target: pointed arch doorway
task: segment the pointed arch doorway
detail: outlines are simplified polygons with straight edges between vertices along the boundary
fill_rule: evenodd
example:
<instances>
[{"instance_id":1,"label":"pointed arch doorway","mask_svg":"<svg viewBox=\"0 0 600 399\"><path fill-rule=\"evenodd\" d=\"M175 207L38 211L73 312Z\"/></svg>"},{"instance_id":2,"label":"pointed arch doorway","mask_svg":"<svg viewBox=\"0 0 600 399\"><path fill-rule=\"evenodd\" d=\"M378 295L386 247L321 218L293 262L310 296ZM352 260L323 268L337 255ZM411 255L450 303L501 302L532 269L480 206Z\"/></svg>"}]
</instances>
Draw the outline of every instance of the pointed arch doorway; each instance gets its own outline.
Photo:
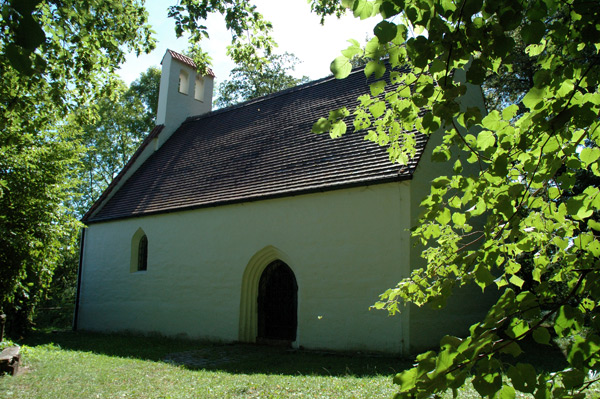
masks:
<instances>
[{"instance_id":1,"label":"pointed arch doorway","mask_svg":"<svg viewBox=\"0 0 600 399\"><path fill-rule=\"evenodd\" d=\"M288 344L292 342L298 343L297 335L298 325L297 319L298 313L298 284L294 273L289 265L293 263L288 255L274 246L269 245L254 254L249 261L244 271L242 278L240 303L239 338L241 342L255 343L259 342L268 343L283 343ZM272 304L277 299L278 295L275 289L268 289L282 284L288 287L289 296L280 295L279 300L282 304L283 309L292 315L283 325L288 325L283 330L289 332L286 334L271 334L273 330L272 326L276 324L277 316L271 317L282 311L265 304ZM274 335L283 335L287 338L283 340L265 338ZM263 280L262 294L260 293L261 279ZM259 324L263 325L259 333ZM261 303L261 309L259 310L259 299ZM259 313L261 322L259 323Z\"/></svg>"},{"instance_id":2,"label":"pointed arch doorway","mask_svg":"<svg viewBox=\"0 0 600 399\"><path fill-rule=\"evenodd\" d=\"M262 273L258 284L257 307L258 314L257 343L282 344L290 344L296 340L297 322L297 293L298 289L296 279L293 272L289 266L280 260L275 260L268 265Z\"/></svg>"}]
</instances>

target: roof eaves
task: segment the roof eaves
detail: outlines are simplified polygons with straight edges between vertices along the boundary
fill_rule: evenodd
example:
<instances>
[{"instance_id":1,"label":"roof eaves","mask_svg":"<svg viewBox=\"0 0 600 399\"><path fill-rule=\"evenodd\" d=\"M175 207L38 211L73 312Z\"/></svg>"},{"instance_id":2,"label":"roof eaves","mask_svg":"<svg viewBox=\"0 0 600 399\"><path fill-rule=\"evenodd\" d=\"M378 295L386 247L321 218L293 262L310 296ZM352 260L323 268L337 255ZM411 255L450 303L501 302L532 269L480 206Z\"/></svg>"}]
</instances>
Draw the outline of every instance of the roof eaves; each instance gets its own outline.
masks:
<instances>
[{"instance_id":1,"label":"roof eaves","mask_svg":"<svg viewBox=\"0 0 600 399\"><path fill-rule=\"evenodd\" d=\"M327 184L310 187L305 187L295 190L284 190L277 192L265 194L259 194L254 196L224 200L214 201L202 204L182 206L135 214L91 220L88 224L107 222L132 218L142 217L177 212L216 207L235 204L252 202L303 195L360 187L412 180L413 176L404 174L384 178L364 179L357 181L344 182L335 185Z\"/></svg>"}]
</instances>

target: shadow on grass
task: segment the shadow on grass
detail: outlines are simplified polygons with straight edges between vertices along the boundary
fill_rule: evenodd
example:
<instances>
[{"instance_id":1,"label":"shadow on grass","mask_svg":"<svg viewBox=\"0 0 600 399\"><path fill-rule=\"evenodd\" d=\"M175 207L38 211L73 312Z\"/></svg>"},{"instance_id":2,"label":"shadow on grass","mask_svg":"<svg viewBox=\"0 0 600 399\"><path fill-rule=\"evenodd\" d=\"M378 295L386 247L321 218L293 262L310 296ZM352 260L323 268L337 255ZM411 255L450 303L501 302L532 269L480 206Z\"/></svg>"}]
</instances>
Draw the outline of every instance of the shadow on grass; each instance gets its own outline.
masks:
<instances>
[{"instance_id":1,"label":"shadow on grass","mask_svg":"<svg viewBox=\"0 0 600 399\"><path fill-rule=\"evenodd\" d=\"M244 344L222 344L155 336L143 336L132 334L106 334L82 332L74 332L66 330L55 332L36 331L19 343L24 345L35 346L51 344L58 345L61 349L94 353L102 355L171 363L195 370L205 370L222 371L235 374L317 375L322 376L351 376L362 377L382 375L390 376L411 367L413 363L412 359L387 356L377 356L361 353L324 352L304 350L295 350L279 347ZM514 364L520 362L533 364L539 372L549 373L564 369L568 365L560 350L555 347L538 345L533 341L520 342L525 353L515 359L509 355L502 356L502 362Z\"/></svg>"},{"instance_id":2,"label":"shadow on grass","mask_svg":"<svg viewBox=\"0 0 600 399\"><path fill-rule=\"evenodd\" d=\"M51 344L56 345L65 350L88 352L109 356L174 363L190 369L222 371L237 374L315 375L324 376L353 376L360 377L381 375L389 376L412 366L412 361L398 357L378 356L360 353L346 353L293 350L288 348L242 344L219 344L157 336L149 336L60 331L54 332L36 331L18 343L33 347Z\"/></svg>"}]
</instances>

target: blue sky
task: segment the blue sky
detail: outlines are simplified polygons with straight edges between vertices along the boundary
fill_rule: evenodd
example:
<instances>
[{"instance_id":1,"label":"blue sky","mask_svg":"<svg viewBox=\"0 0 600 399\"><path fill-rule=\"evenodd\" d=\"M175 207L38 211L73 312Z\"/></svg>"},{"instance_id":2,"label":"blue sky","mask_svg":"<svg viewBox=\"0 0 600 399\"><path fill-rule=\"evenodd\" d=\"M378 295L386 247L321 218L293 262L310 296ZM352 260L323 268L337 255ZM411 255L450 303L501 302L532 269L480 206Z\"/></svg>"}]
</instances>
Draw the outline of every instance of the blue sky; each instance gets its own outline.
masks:
<instances>
[{"instance_id":1,"label":"blue sky","mask_svg":"<svg viewBox=\"0 0 600 399\"><path fill-rule=\"evenodd\" d=\"M273 23L275 40L279 43L276 53L290 52L295 54L302 62L296 69L295 75L299 77L305 75L312 79L316 79L329 75L329 63L348 46L347 40L352 38L364 43L367 36L373 36L372 29L376 22L372 20L361 21L351 16L346 16L339 20L335 18L328 18L324 26L319 25L320 17L310 13L310 7L306 0L256 0L252 2L267 19ZM180 52L187 48L186 38L175 39L173 19L167 18L167 7L175 1L165 2L161 0L147 0L146 6L149 12L149 21L156 33L157 47L152 53L137 57L132 52L118 74L129 84L150 66L160 66L160 62L167 48ZM226 47L230 42L230 37L219 14L209 18L207 22L210 38L202 45L213 59L213 70L219 82L227 78L233 64L225 55Z\"/></svg>"}]
</instances>

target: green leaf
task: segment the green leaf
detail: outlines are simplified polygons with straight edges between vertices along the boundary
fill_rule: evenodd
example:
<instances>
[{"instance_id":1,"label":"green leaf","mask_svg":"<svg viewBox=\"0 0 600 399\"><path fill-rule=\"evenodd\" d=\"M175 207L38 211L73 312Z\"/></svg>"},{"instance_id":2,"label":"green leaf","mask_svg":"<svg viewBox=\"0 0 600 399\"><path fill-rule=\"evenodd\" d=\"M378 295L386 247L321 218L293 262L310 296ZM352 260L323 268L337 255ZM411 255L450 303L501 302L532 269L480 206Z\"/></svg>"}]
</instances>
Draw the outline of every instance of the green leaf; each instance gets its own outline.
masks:
<instances>
[{"instance_id":1,"label":"green leaf","mask_svg":"<svg viewBox=\"0 0 600 399\"><path fill-rule=\"evenodd\" d=\"M487 396L492 398L502 387L502 377L500 373L496 371L494 372L483 372L478 370L478 371L472 381L473 386L479 394L483 397Z\"/></svg>"},{"instance_id":2,"label":"green leaf","mask_svg":"<svg viewBox=\"0 0 600 399\"><path fill-rule=\"evenodd\" d=\"M523 279L516 275L512 275L509 279L509 282L514 285L520 288L522 288L522 287L525 282Z\"/></svg>"},{"instance_id":3,"label":"green leaf","mask_svg":"<svg viewBox=\"0 0 600 399\"><path fill-rule=\"evenodd\" d=\"M417 373L417 368L412 368L402 372L395 375L393 379L394 384L400 385L400 390L405 392L415 387L416 383Z\"/></svg>"},{"instance_id":4,"label":"green leaf","mask_svg":"<svg viewBox=\"0 0 600 399\"><path fill-rule=\"evenodd\" d=\"M563 305L559 310L555 319L554 328L556 332L560 337L564 337L572 334L572 331L578 331L581 327L580 317L572 307L568 305Z\"/></svg>"},{"instance_id":5,"label":"green leaf","mask_svg":"<svg viewBox=\"0 0 600 399\"><path fill-rule=\"evenodd\" d=\"M318 134L326 132L330 129L331 125L327 118L319 118L319 120L313 124L312 128L312 132Z\"/></svg>"},{"instance_id":6,"label":"green leaf","mask_svg":"<svg viewBox=\"0 0 600 399\"><path fill-rule=\"evenodd\" d=\"M432 187L436 188L440 188L445 187L449 185L451 181L452 180L445 176L441 176L436 178L431 182Z\"/></svg>"},{"instance_id":7,"label":"green leaf","mask_svg":"<svg viewBox=\"0 0 600 399\"><path fill-rule=\"evenodd\" d=\"M562 374L562 380L565 388L569 389L573 389L578 388L582 386L585 380L586 373L582 370L573 369L567 371Z\"/></svg>"},{"instance_id":8,"label":"green leaf","mask_svg":"<svg viewBox=\"0 0 600 399\"><path fill-rule=\"evenodd\" d=\"M537 327L533 332L533 337L536 342L540 344L546 345L550 345L551 336L547 329L543 327Z\"/></svg>"},{"instance_id":9,"label":"green leaf","mask_svg":"<svg viewBox=\"0 0 600 399\"><path fill-rule=\"evenodd\" d=\"M523 99L523 104L531 110L533 111L539 108L539 105L543 103L546 94L546 90L541 88L533 87L528 92Z\"/></svg>"},{"instance_id":10,"label":"green leaf","mask_svg":"<svg viewBox=\"0 0 600 399\"><path fill-rule=\"evenodd\" d=\"M517 318L513 318L509 326L506 330L506 334L511 338L517 338L522 336L529 331L529 325L523 320Z\"/></svg>"},{"instance_id":11,"label":"green leaf","mask_svg":"<svg viewBox=\"0 0 600 399\"><path fill-rule=\"evenodd\" d=\"M596 147L591 148L587 147L581 150L580 157L581 161L588 165L596 161L600 156L600 148Z\"/></svg>"},{"instance_id":12,"label":"green leaf","mask_svg":"<svg viewBox=\"0 0 600 399\"><path fill-rule=\"evenodd\" d=\"M393 2L389 1L385 1L381 4L380 8L380 12L383 18L387 19L392 17L398 14L400 11Z\"/></svg>"},{"instance_id":13,"label":"green leaf","mask_svg":"<svg viewBox=\"0 0 600 399\"><path fill-rule=\"evenodd\" d=\"M366 19L372 16L373 12L373 4L370 2L366 0L356 0L354 4L353 9L354 16L361 19L362 20Z\"/></svg>"},{"instance_id":14,"label":"green leaf","mask_svg":"<svg viewBox=\"0 0 600 399\"><path fill-rule=\"evenodd\" d=\"M487 74L485 67L480 59L475 59L470 65L466 75L467 81L472 84L479 85L483 84Z\"/></svg>"},{"instance_id":15,"label":"green leaf","mask_svg":"<svg viewBox=\"0 0 600 399\"><path fill-rule=\"evenodd\" d=\"M502 117L504 120L509 121L515 117L517 112L519 108L517 104L512 104L504 109L502 112Z\"/></svg>"},{"instance_id":16,"label":"green leaf","mask_svg":"<svg viewBox=\"0 0 600 399\"><path fill-rule=\"evenodd\" d=\"M501 352L504 353L509 354L515 358L519 357L523 352L523 351L519 345L515 342L512 342L503 348Z\"/></svg>"},{"instance_id":17,"label":"green leaf","mask_svg":"<svg viewBox=\"0 0 600 399\"><path fill-rule=\"evenodd\" d=\"M452 215L452 220L454 224L460 227L464 226L464 225L466 221L466 217L464 214L456 212L455 211Z\"/></svg>"},{"instance_id":18,"label":"green leaf","mask_svg":"<svg viewBox=\"0 0 600 399\"><path fill-rule=\"evenodd\" d=\"M379 79L384 75L386 70L385 65L378 61L377 61L371 60L373 61L369 61L365 67L364 72L366 77L368 77L374 74L375 78Z\"/></svg>"},{"instance_id":19,"label":"green leaf","mask_svg":"<svg viewBox=\"0 0 600 399\"><path fill-rule=\"evenodd\" d=\"M338 121L334 123L333 122L332 127L330 134L331 138L337 138L341 137L345 133L347 129L347 125L342 121Z\"/></svg>"},{"instance_id":20,"label":"green leaf","mask_svg":"<svg viewBox=\"0 0 600 399\"><path fill-rule=\"evenodd\" d=\"M385 102L381 101L375 103L369 107L369 110L374 118L378 118L382 116L385 111L386 107Z\"/></svg>"},{"instance_id":21,"label":"green leaf","mask_svg":"<svg viewBox=\"0 0 600 399\"><path fill-rule=\"evenodd\" d=\"M334 122L340 119L342 119L348 116L349 116L349 112L347 108L346 107L342 107L330 111L328 117L330 122Z\"/></svg>"},{"instance_id":22,"label":"green leaf","mask_svg":"<svg viewBox=\"0 0 600 399\"><path fill-rule=\"evenodd\" d=\"M408 85L400 87L397 92L399 96L400 97L405 98L409 98L411 95L411 90L410 86L406 86Z\"/></svg>"},{"instance_id":23,"label":"green leaf","mask_svg":"<svg viewBox=\"0 0 600 399\"><path fill-rule=\"evenodd\" d=\"M358 44L359 43L353 43L353 45L349 47L342 51L342 55L347 58L349 59L363 52L362 51L362 50Z\"/></svg>"},{"instance_id":24,"label":"green leaf","mask_svg":"<svg viewBox=\"0 0 600 399\"><path fill-rule=\"evenodd\" d=\"M600 223L592 219L588 219L588 221L587 222L589 227L597 231L600 231Z\"/></svg>"},{"instance_id":25,"label":"green leaf","mask_svg":"<svg viewBox=\"0 0 600 399\"><path fill-rule=\"evenodd\" d=\"M504 385L500 391L497 394L496 398L499 399L515 399L516 395L515 389L509 385Z\"/></svg>"},{"instance_id":26,"label":"green leaf","mask_svg":"<svg viewBox=\"0 0 600 399\"><path fill-rule=\"evenodd\" d=\"M475 271L476 283L483 289L494 283L494 277L488 269L483 265L479 265Z\"/></svg>"},{"instance_id":27,"label":"green leaf","mask_svg":"<svg viewBox=\"0 0 600 399\"><path fill-rule=\"evenodd\" d=\"M532 365L523 363L519 363L515 366L511 366L507 372L507 376L510 378L513 385L516 390L526 393L534 393L536 386L536 370Z\"/></svg>"},{"instance_id":28,"label":"green leaf","mask_svg":"<svg viewBox=\"0 0 600 399\"><path fill-rule=\"evenodd\" d=\"M442 212L440 213L436 219L441 225L445 225L449 223L451 219L451 213L449 209L448 208L444 208Z\"/></svg>"},{"instance_id":29,"label":"green leaf","mask_svg":"<svg viewBox=\"0 0 600 399\"><path fill-rule=\"evenodd\" d=\"M334 76L338 79L342 79L348 76L352 70L352 66L350 63L348 58L344 56L339 56L330 64L330 69Z\"/></svg>"},{"instance_id":30,"label":"green leaf","mask_svg":"<svg viewBox=\"0 0 600 399\"><path fill-rule=\"evenodd\" d=\"M380 43L383 44L392 41L396 37L397 31L397 26L393 23L383 20L375 26L374 31L375 36L378 38Z\"/></svg>"},{"instance_id":31,"label":"green leaf","mask_svg":"<svg viewBox=\"0 0 600 399\"><path fill-rule=\"evenodd\" d=\"M380 94L384 92L386 86L386 82L383 80L379 80L369 85L371 94L373 97L377 97Z\"/></svg>"},{"instance_id":32,"label":"green leaf","mask_svg":"<svg viewBox=\"0 0 600 399\"><path fill-rule=\"evenodd\" d=\"M26 14L19 22L18 26L15 30L15 43L27 50L32 51L45 42L46 38L45 34L40 25L30 14Z\"/></svg>"},{"instance_id":33,"label":"green leaf","mask_svg":"<svg viewBox=\"0 0 600 399\"><path fill-rule=\"evenodd\" d=\"M7 58L12 66L18 71L25 75L30 76L33 74L32 64L28 54L22 50L17 46L13 44L9 44L6 48L5 53L6 58Z\"/></svg>"},{"instance_id":34,"label":"green leaf","mask_svg":"<svg viewBox=\"0 0 600 399\"><path fill-rule=\"evenodd\" d=\"M500 114L498 111L494 110L487 115L483 118L482 123L483 127L491 131L494 131L504 126L505 122L502 121Z\"/></svg>"},{"instance_id":35,"label":"green leaf","mask_svg":"<svg viewBox=\"0 0 600 399\"><path fill-rule=\"evenodd\" d=\"M493 146L494 146L496 138L495 137L492 132L491 132L487 130L483 130L478 134L477 139L477 145L479 149L484 150Z\"/></svg>"},{"instance_id":36,"label":"green leaf","mask_svg":"<svg viewBox=\"0 0 600 399\"><path fill-rule=\"evenodd\" d=\"M530 24L526 25L522 28L522 34L523 40L526 45L535 44L539 44L542 38L544 37L546 29L545 24L539 21L532 21Z\"/></svg>"}]
</instances>

